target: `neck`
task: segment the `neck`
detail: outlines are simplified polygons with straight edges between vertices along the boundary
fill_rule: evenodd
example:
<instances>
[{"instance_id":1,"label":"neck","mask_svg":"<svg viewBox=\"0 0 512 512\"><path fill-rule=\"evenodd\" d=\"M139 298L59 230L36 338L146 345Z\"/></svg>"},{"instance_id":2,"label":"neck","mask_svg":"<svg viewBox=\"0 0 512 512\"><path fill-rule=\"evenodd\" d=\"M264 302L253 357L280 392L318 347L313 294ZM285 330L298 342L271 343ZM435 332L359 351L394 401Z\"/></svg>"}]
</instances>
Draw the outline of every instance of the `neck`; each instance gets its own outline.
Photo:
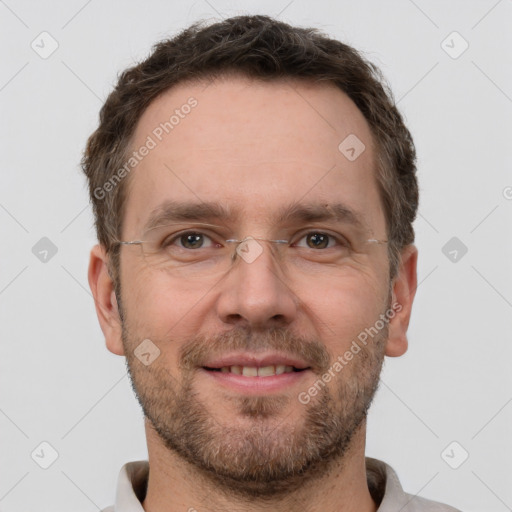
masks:
<instances>
[{"instance_id":1,"label":"neck","mask_svg":"<svg viewBox=\"0 0 512 512\"><path fill-rule=\"evenodd\" d=\"M368 489L365 464L365 422L354 437L351 445L341 460L335 461L318 477L306 473L302 484L296 490L279 497L259 500L231 494L205 475L202 470L197 468L163 445L157 434L146 419L146 431L150 469L146 496L142 504L145 512L167 512L182 511L197 512L235 510L247 512L260 512L272 510L274 512L288 511L294 507L300 508L302 512L376 512L377 507L372 499Z\"/></svg>"}]
</instances>

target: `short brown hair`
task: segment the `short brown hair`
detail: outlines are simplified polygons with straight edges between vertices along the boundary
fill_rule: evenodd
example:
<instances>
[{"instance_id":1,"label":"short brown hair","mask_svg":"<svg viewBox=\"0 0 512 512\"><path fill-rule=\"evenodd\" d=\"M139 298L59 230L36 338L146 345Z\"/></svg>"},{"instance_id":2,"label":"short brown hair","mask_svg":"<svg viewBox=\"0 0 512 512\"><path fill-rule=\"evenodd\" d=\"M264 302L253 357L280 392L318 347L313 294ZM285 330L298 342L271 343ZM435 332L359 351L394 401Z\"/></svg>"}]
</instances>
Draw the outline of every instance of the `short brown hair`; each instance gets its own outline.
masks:
<instances>
[{"instance_id":1,"label":"short brown hair","mask_svg":"<svg viewBox=\"0 0 512 512\"><path fill-rule=\"evenodd\" d=\"M418 189L415 164L416 156L412 137L395 105L392 94L377 67L365 59L352 47L330 38L314 28L297 28L263 15L234 17L209 25L199 22L186 29L173 38L156 44L148 58L123 72L100 112L99 126L89 139L82 161L82 168L88 179L90 196L93 206L98 239L110 256L112 277L117 281L119 257L117 241L121 235L124 205L126 198L126 185L123 181L110 192L99 197L97 191L113 178L125 161L136 125L144 111L157 96L179 83L192 80L211 79L225 74L236 73L261 80L294 79L333 83L352 99L368 122L376 144L377 179L386 219L391 278L395 277L400 261L400 249L414 241L413 223L418 207Z\"/></svg>"}]
</instances>

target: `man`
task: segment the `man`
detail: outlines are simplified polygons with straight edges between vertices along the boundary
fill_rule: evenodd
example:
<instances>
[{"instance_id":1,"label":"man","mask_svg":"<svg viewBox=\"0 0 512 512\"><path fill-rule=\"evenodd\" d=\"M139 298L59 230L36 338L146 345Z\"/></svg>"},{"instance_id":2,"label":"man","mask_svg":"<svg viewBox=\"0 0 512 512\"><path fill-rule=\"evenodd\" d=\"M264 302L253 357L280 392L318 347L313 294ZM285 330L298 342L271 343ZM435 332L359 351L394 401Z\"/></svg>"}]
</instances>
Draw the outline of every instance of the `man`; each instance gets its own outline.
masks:
<instances>
[{"instance_id":1,"label":"man","mask_svg":"<svg viewBox=\"0 0 512 512\"><path fill-rule=\"evenodd\" d=\"M126 464L119 475L115 512L247 510L399 511L456 510L403 492L395 472L385 463L365 457L366 414L376 390L384 356L401 356L407 349L406 333L417 283L413 226L418 203L414 143L377 71L353 49L314 30L294 28L265 16L241 16L208 26L194 25L173 39L159 43L145 61L123 73L101 111L99 127L89 140L83 162L94 208L99 244L91 252L89 280L108 350L126 358L132 384L144 412L149 460Z\"/></svg>"}]
</instances>

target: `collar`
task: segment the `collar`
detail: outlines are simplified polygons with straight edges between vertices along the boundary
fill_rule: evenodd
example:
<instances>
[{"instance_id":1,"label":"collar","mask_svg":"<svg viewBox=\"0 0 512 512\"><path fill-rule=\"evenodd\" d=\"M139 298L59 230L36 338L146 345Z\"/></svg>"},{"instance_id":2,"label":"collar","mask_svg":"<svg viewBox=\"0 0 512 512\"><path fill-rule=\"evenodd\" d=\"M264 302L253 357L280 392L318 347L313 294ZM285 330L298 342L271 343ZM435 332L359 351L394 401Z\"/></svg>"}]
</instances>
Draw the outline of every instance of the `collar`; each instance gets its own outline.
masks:
<instances>
[{"instance_id":1,"label":"collar","mask_svg":"<svg viewBox=\"0 0 512 512\"><path fill-rule=\"evenodd\" d=\"M387 464L374 458L366 457L367 481L373 499L379 504L378 512L420 512L426 511L447 512L459 512L454 508L419 497L408 494L404 492L395 471ZM121 468L118 479L115 506L104 509L103 512L144 512L142 505L146 492L149 473L149 461L141 460L127 463Z\"/></svg>"}]
</instances>

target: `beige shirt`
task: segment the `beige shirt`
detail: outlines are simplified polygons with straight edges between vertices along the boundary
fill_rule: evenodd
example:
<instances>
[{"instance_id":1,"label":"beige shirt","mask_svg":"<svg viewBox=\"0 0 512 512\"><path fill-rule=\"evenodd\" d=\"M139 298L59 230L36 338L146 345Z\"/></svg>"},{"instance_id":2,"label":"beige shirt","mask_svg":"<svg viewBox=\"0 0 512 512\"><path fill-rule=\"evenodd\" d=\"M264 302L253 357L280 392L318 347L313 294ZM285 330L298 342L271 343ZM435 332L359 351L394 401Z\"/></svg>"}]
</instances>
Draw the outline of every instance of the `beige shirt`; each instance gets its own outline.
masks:
<instances>
[{"instance_id":1,"label":"beige shirt","mask_svg":"<svg viewBox=\"0 0 512 512\"><path fill-rule=\"evenodd\" d=\"M379 505L378 512L461 512L450 506L405 493L402 488L395 471L387 464L379 460L367 457L366 461L368 485L373 499ZM144 499L147 487L147 482L150 464L146 461L137 461L125 464L120 471L117 486L115 505L107 508L101 512L145 512L141 504Z\"/></svg>"}]
</instances>

